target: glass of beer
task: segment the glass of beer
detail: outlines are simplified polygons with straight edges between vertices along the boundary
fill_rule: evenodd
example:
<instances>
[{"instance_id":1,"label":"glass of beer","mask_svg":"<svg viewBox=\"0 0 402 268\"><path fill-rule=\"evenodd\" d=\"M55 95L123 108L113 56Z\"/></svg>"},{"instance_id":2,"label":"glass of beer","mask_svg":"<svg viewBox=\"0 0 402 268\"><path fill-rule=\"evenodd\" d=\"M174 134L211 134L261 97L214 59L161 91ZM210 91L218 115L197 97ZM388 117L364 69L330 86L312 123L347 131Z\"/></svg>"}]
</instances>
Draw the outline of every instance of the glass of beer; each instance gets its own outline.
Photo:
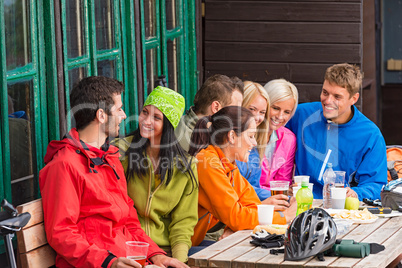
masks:
<instances>
[{"instance_id":1,"label":"glass of beer","mask_svg":"<svg viewBox=\"0 0 402 268\"><path fill-rule=\"evenodd\" d=\"M336 175L335 182L335 187L338 188L344 188L345 186L345 173L347 172L343 171L334 171L335 175Z\"/></svg>"},{"instance_id":2,"label":"glass of beer","mask_svg":"<svg viewBox=\"0 0 402 268\"><path fill-rule=\"evenodd\" d=\"M270 184L271 196L280 194L287 195L288 195L289 186L289 182L285 181L271 181Z\"/></svg>"},{"instance_id":3,"label":"glass of beer","mask_svg":"<svg viewBox=\"0 0 402 268\"><path fill-rule=\"evenodd\" d=\"M131 241L127 241L126 244L126 258L134 260L140 264L143 268L145 265L149 244L145 242Z\"/></svg>"}]
</instances>

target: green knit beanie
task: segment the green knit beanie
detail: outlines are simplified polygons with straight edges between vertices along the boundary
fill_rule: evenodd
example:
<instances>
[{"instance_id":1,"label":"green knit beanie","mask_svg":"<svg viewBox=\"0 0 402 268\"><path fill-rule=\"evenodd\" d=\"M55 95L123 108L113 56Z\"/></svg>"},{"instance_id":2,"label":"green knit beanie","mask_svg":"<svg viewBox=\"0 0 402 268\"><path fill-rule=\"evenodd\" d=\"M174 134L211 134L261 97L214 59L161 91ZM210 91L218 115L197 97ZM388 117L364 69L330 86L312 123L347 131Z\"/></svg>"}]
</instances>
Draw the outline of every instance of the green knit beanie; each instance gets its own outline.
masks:
<instances>
[{"instance_id":1,"label":"green knit beanie","mask_svg":"<svg viewBox=\"0 0 402 268\"><path fill-rule=\"evenodd\" d=\"M184 111L185 105L185 101L183 96L176 92L166 87L158 86L150 93L143 106L152 105L158 108L167 118L175 129L178 125L181 117Z\"/></svg>"}]
</instances>

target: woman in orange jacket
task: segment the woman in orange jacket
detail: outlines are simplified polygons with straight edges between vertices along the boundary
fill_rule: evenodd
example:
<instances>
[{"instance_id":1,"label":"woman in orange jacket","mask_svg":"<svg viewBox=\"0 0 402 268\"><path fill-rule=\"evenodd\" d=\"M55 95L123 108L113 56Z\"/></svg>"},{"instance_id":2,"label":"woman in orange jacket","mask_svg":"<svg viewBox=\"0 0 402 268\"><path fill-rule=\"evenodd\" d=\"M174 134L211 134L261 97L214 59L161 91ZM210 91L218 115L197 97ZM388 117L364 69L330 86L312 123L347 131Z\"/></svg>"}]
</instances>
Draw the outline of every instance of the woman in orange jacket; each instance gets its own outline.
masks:
<instances>
[{"instance_id":1,"label":"woman in orange jacket","mask_svg":"<svg viewBox=\"0 0 402 268\"><path fill-rule=\"evenodd\" d=\"M226 230L235 231L254 228L258 223L258 216L257 205L261 203L254 189L240 173L236 165L235 160L246 162L249 154L253 147L257 145L255 138L256 130L256 122L251 112L246 108L235 106L229 106L222 109L213 115L200 119L195 127L191 140L190 155L196 155L198 162L199 193L198 214L199 219L194 231L192 239L193 246L198 246L203 240L207 232L214 231L226 225ZM295 198L291 198L290 207L283 211L275 213L273 223L284 224L295 217L296 205ZM269 198L265 201L269 204Z\"/></svg>"}]
</instances>

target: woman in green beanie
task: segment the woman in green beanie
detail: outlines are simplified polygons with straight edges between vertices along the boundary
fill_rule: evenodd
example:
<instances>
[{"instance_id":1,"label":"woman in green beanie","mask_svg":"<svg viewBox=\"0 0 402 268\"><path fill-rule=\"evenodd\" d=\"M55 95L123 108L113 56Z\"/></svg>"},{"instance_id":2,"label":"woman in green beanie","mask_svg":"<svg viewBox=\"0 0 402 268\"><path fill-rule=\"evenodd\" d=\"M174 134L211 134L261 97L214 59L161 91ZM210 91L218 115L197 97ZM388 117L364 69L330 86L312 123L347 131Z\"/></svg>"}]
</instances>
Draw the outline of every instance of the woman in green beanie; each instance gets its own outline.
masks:
<instances>
[{"instance_id":1,"label":"woman in green beanie","mask_svg":"<svg viewBox=\"0 0 402 268\"><path fill-rule=\"evenodd\" d=\"M138 119L139 125L138 129L123 139L119 140L116 145L120 148L123 157L122 162L128 182L128 194L133 200L142 227L155 243L174 257L182 262L186 262L188 257L188 251L191 246L191 238L198 219L198 178L195 159L191 158L181 147L175 137L174 130L177 126L183 113L185 104L183 96L172 90L159 86L152 91L146 100Z\"/></svg>"}]
</instances>

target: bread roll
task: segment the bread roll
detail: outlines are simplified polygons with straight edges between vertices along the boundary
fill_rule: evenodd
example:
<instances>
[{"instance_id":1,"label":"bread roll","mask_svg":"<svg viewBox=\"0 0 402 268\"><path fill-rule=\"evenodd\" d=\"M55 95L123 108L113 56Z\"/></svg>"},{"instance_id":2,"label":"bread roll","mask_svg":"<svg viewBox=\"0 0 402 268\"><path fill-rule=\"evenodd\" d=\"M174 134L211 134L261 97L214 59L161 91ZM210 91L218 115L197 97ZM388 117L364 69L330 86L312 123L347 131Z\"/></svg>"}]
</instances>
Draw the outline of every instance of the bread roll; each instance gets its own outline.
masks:
<instances>
[{"instance_id":1,"label":"bread roll","mask_svg":"<svg viewBox=\"0 0 402 268\"><path fill-rule=\"evenodd\" d=\"M254 228L253 233L259 232L260 231L264 229L265 230L269 233L272 234L276 234L278 235L285 234L287 229L288 225L283 225L274 224L270 225L258 225Z\"/></svg>"}]
</instances>

